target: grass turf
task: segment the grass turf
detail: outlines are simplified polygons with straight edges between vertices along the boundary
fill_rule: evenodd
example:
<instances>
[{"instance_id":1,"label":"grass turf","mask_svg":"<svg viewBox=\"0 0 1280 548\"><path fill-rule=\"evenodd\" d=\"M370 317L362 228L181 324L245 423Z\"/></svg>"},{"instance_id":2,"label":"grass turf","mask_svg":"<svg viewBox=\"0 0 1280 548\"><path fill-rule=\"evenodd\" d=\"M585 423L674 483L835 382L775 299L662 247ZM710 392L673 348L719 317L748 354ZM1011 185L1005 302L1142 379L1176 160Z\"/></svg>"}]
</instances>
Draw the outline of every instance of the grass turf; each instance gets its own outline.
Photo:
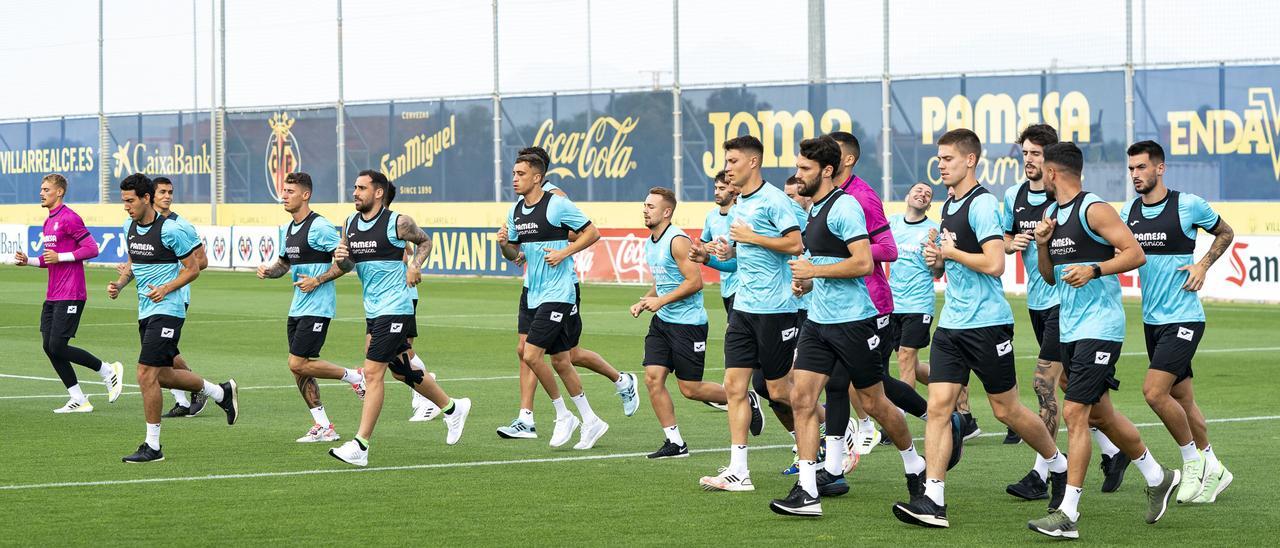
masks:
<instances>
[{"instance_id":1,"label":"grass turf","mask_svg":"<svg viewBox=\"0 0 1280 548\"><path fill-rule=\"evenodd\" d=\"M119 462L143 440L141 400L135 387L109 406L96 374L75 366L97 410L90 414L53 415L66 397L39 345L38 323L46 276L36 269L4 268L0 288L0 342L6 350L0 378L0 422L4 427L0 514L6 517L0 544L221 544L253 541L286 544L403 544L426 540L436 544L639 545L832 544L988 545L1050 541L1026 530L1025 521L1044 515L1043 502L1020 502L1002 492L1028 470L1034 455L1025 445L1002 446L1003 429L980 399L972 408L987 436L968 442L962 463L947 478L951 530L925 530L901 524L890 513L891 504L906 497L900 460L891 448L878 447L850 477L851 494L823 501L826 517L811 521L776 516L766 508L770 498L783 496L794 480L778 473L791 462L790 439L772 418L750 454L756 493L703 493L696 480L728 462L726 415L681 397L670 379L682 433L695 454L687 459L650 462L641 455L659 447L663 438L644 393L636 416L625 418L609 381L582 371L593 406L612 428L590 452L548 447L553 414L541 391L537 401L539 440L501 440L493 428L509 423L516 413L514 310L521 286L514 280L429 278L423 286L418 349L451 395L471 397L475 405L461 443L446 447L443 422L411 423L408 388L393 383L372 444L369 470L359 471L326 455L329 444L295 444L312 422L286 367L285 317L291 292L286 280L259 281L249 273L206 272L197 282L180 348L195 371L217 382L233 376L241 385L241 422L229 428L214 405L197 418L164 421L165 463L135 466ZM1210 303L1208 329L1195 365L1198 399L1209 419L1271 417L1209 425L1215 449L1237 478L1215 505L1172 508L1159 525L1145 526L1142 476L1132 467L1119 493L1101 495L1096 450L1082 503L1081 537L1109 544L1268 544L1270 458L1280 446L1273 335L1280 327L1275 307ZM638 373L648 316L633 320L626 310L643 289L590 284L584 288L584 346L598 351L620 369ZM134 288L115 302L104 297L109 270L89 269L91 294L75 345L125 366L131 384L138 347ZM1145 360L1138 302L1128 301L1128 343L1119 365L1120 391L1113 396L1166 467L1179 465L1178 449L1140 395ZM364 322L355 279L340 279L338 317L331 328L323 357L350 367L361 362ZM1013 298L1021 399L1035 409L1030 384L1036 350L1022 299ZM360 404L342 384L322 384L322 399L344 440L354 434ZM715 287L707 290L712 325L707 367L709 381L721 378L723 317ZM918 438L924 425L910 418L909 425ZM50 485L102 481L100 485Z\"/></svg>"}]
</instances>

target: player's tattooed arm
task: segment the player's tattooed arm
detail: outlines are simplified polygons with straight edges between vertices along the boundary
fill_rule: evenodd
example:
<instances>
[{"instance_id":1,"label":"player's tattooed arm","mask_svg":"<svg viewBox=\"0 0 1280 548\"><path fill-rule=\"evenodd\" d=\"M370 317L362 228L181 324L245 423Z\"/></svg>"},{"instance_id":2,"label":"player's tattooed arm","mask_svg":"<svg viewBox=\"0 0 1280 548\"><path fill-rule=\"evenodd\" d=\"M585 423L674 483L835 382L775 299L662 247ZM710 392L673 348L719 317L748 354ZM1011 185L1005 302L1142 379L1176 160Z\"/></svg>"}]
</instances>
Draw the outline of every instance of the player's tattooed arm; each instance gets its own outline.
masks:
<instances>
[{"instance_id":1,"label":"player's tattooed arm","mask_svg":"<svg viewBox=\"0 0 1280 548\"><path fill-rule=\"evenodd\" d=\"M420 270L429 257L432 246L431 239L410 216L400 214L397 220L397 235L402 239L415 245L415 250L409 264L414 270Z\"/></svg>"},{"instance_id":2,"label":"player's tattooed arm","mask_svg":"<svg viewBox=\"0 0 1280 548\"><path fill-rule=\"evenodd\" d=\"M347 235L343 232L339 244L335 249L333 255L333 263L329 269L316 278L319 283L327 282L338 278L354 269L355 264L351 259L349 255Z\"/></svg>"},{"instance_id":3,"label":"player's tattooed arm","mask_svg":"<svg viewBox=\"0 0 1280 548\"><path fill-rule=\"evenodd\" d=\"M1198 262L1179 268L1188 271L1188 278L1182 288L1188 291L1197 291L1202 288L1208 270L1214 263L1231 245L1234 239L1234 232L1231 226L1224 219L1220 218L1217 224L1210 232L1215 238L1208 251Z\"/></svg>"},{"instance_id":4,"label":"player's tattooed arm","mask_svg":"<svg viewBox=\"0 0 1280 548\"><path fill-rule=\"evenodd\" d=\"M287 258L283 257L277 257L276 261L270 265L261 265L258 267L257 274L260 279L274 279L282 276L290 270L290 264Z\"/></svg>"}]
</instances>

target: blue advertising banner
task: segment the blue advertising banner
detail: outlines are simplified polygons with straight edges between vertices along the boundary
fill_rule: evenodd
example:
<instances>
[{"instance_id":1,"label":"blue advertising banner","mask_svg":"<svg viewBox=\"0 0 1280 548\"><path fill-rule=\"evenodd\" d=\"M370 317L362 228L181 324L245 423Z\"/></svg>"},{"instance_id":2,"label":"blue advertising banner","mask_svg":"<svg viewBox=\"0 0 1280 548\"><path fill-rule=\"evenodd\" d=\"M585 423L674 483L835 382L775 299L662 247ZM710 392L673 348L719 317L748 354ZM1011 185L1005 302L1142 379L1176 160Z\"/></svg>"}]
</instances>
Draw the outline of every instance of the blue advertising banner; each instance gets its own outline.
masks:
<instances>
[{"instance_id":1,"label":"blue advertising banner","mask_svg":"<svg viewBox=\"0 0 1280 548\"><path fill-rule=\"evenodd\" d=\"M107 121L111 149L108 168L113 185L110 200L118 199L116 183L133 173L142 173L151 177L166 176L174 183L174 201L178 203L209 203L210 166L209 123L209 112L175 112L175 113L110 116Z\"/></svg>"},{"instance_id":2,"label":"blue advertising banner","mask_svg":"<svg viewBox=\"0 0 1280 548\"><path fill-rule=\"evenodd\" d=\"M488 99L473 100L446 100L423 102L401 102L347 106L346 136L347 174L350 184L360 170L374 169L383 172L398 188L397 201L427 202L458 201L494 201L494 188L492 182L493 150L492 101Z\"/></svg>"},{"instance_id":3,"label":"blue advertising banner","mask_svg":"<svg viewBox=\"0 0 1280 548\"><path fill-rule=\"evenodd\" d=\"M780 186L795 172L795 156L800 140L835 131L852 132L859 140L862 155L854 170L860 177L877 186L881 176L879 147L881 124L879 83L848 83L824 85L750 86L682 91L683 137L682 168L685 200L712 201L714 176L724 165L723 141L736 136L750 134L760 138L764 146L762 169L765 180Z\"/></svg>"},{"instance_id":4,"label":"blue advertising banner","mask_svg":"<svg viewBox=\"0 0 1280 548\"><path fill-rule=\"evenodd\" d=\"M226 161L224 190L226 203L269 203L278 201L285 177L290 173L302 171L310 174L314 184L312 202L337 202L336 108L318 109L228 113L226 117Z\"/></svg>"},{"instance_id":5,"label":"blue advertising banner","mask_svg":"<svg viewBox=\"0 0 1280 548\"><path fill-rule=\"evenodd\" d=\"M958 128L972 129L983 143L983 153L976 169L976 177L988 190L1001 197L1008 188L1025 180L1020 148L1016 142L1019 132L1030 124L1046 123L1057 128L1061 141L1075 141L1085 154L1084 187L1108 200L1123 200L1127 183L1125 144L1124 76L1122 72L1102 72L983 77L944 78L894 81L891 88L893 109L893 200L902 199L912 184L923 182L940 185L936 161L936 139L947 131Z\"/></svg>"},{"instance_id":6,"label":"blue advertising banner","mask_svg":"<svg viewBox=\"0 0 1280 548\"><path fill-rule=\"evenodd\" d=\"M98 118L60 118L56 119L0 124L0 204L39 203L39 189L42 176L51 173L61 173L68 179L68 189L65 198L67 202L97 202L99 193L97 145L99 126Z\"/></svg>"},{"instance_id":7,"label":"blue advertising banner","mask_svg":"<svg viewBox=\"0 0 1280 548\"><path fill-rule=\"evenodd\" d=\"M1209 200L1280 200L1280 151L1277 147L1277 138L1280 134L1280 104L1276 85L1280 80L1280 66L1254 67L1221 67L1138 71L1135 77L1135 133L1138 140L1153 139L1165 146L1167 168L1164 180L1173 188L1197 194Z\"/></svg>"},{"instance_id":8,"label":"blue advertising banner","mask_svg":"<svg viewBox=\"0 0 1280 548\"><path fill-rule=\"evenodd\" d=\"M576 201L642 201L652 186L673 186L672 98L670 92L634 92L504 98L502 102L503 136L503 174L509 173L519 149L530 146L541 146L547 150L551 159L547 177ZM514 200L514 192L509 184L503 184L503 200Z\"/></svg>"},{"instance_id":9,"label":"blue advertising banner","mask_svg":"<svg viewBox=\"0 0 1280 548\"><path fill-rule=\"evenodd\" d=\"M122 263L126 261L128 256L122 226L88 226L88 231L97 244L100 255L86 262L93 263ZM43 235L41 226L28 226L28 255L43 253L42 244ZM122 214L122 225L126 217Z\"/></svg>"},{"instance_id":10,"label":"blue advertising banner","mask_svg":"<svg viewBox=\"0 0 1280 548\"><path fill-rule=\"evenodd\" d=\"M483 228L447 228L425 229L432 242L431 255L421 271L425 274L483 275L494 276L519 276L523 274L523 270L503 257L496 239L495 229L491 227Z\"/></svg>"}]
</instances>

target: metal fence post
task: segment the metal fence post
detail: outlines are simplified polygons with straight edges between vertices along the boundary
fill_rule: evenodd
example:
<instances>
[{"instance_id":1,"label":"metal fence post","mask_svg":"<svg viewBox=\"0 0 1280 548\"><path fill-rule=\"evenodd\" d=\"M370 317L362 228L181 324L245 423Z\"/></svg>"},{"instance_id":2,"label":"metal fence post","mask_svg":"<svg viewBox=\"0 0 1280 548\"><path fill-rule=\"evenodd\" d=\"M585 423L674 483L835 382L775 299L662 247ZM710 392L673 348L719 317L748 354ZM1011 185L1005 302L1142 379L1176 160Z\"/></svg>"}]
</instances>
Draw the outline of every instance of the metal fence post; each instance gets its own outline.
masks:
<instances>
[{"instance_id":1,"label":"metal fence post","mask_svg":"<svg viewBox=\"0 0 1280 548\"><path fill-rule=\"evenodd\" d=\"M501 123L501 104L499 74L499 7L498 0L492 0L493 86L492 100L493 104L493 147L494 163L493 170L494 202L502 202L502 196Z\"/></svg>"},{"instance_id":2,"label":"metal fence post","mask_svg":"<svg viewBox=\"0 0 1280 548\"><path fill-rule=\"evenodd\" d=\"M1125 85L1125 147L1134 142L1135 138L1134 72L1133 55L1133 5L1132 0L1125 0L1125 23L1126 27L1125 48L1126 54L1124 87ZM1134 197L1134 186L1126 183L1125 188L1126 202Z\"/></svg>"},{"instance_id":3,"label":"metal fence post","mask_svg":"<svg viewBox=\"0 0 1280 548\"><path fill-rule=\"evenodd\" d=\"M892 175L893 161L892 154L891 101L890 50L890 5L889 0L883 0L883 18L882 16L883 32L883 68L881 81L882 96L882 200L886 202L893 200L892 189Z\"/></svg>"},{"instance_id":4,"label":"metal fence post","mask_svg":"<svg viewBox=\"0 0 1280 548\"><path fill-rule=\"evenodd\" d=\"M104 1L99 0L98 27L98 103L99 137L98 163L99 177L99 203L108 203L110 191L110 174L108 169L109 128L105 114L104 101Z\"/></svg>"},{"instance_id":5,"label":"metal fence post","mask_svg":"<svg viewBox=\"0 0 1280 548\"><path fill-rule=\"evenodd\" d=\"M673 191L680 200L686 199L683 192L682 163L682 114L680 78L679 18L679 0L673 0L673 22L672 26L673 46L673 87L672 91L673 109Z\"/></svg>"},{"instance_id":6,"label":"metal fence post","mask_svg":"<svg viewBox=\"0 0 1280 548\"><path fill-rule=\"evenodd\" d=\"M337 158L338 202L345 203L346 157L345 136L345 117L343 60L343 31L342 0L337 0L337 85L338 89L336 113Z\"/></svg>"}]
</instances>

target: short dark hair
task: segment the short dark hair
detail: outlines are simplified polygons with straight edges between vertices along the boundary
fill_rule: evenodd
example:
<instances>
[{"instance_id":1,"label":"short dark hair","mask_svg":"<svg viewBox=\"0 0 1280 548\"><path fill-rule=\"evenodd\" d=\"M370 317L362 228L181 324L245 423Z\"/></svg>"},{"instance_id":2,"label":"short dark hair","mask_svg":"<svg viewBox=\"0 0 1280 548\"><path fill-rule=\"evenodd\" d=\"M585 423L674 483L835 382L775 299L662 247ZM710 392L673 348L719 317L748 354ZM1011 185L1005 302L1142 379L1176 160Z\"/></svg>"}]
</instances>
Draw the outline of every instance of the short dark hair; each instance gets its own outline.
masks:
<instances>
[{"instance_id":1,"label":"short dark hair","mask_svg":"<svg viewBox=\"0 0 1280 548\"><path fill-rule=\"evenodd\" d=\"M516 164L525 163L531 167L532 169L540 174L545 175L547 168L547 164L540 155L532 153L528 154L522 154L518 156L515 161Z\"/></svg>"},{"instance_id":2,"label":"short dark hair","mask_svg":"<svg viewBox=\"0 0 1280 548\"><path fill-rule=\"evenodd\" d=\"M785 180L784 186L795 185L803 185L804 181L795 175L791 175Z\"/></svg>"},{"instance_id":3,"label":"short dark hair","mask_svg":"<svg viewBox=\"0 0 1280 548\"><path fill-rule=\"evenodd\" d=\"M860 158L860 144L856 136L849 132L841 131L828 133L828 136L835 140L840 145L842 152L846 147L855 158Z\"/></svg>"},{"instance_id":4,"label":"short dark hair","mask_svg":"<svg viewBox=\"0 0 1280 548\"><path fill-rule=\"evenodd\" d=\"M366 176L370 178L371 182L375 189L380 188L384 190L384 201L389 191L390 182L384 174L375 170L367 169L359 172L357 178Z\"/></svg>"},{"instance_id":5,"label":"short dark hair","mask_svg":"<svg viewBox=\"0 0 1280 548\"><path fill-rule=\"evenodd\" d=\"M764 147L762 143L757 137L748 134L726 140L722 146L725 151L738 150L746 152L751 152L763 157Z\"/></svg>"},{"instance_id":6,"label":"short dark hair","mask_svg":"<svg viewBox=\"0 0 1280 548\"><path fill-rule=\"evenodd\" d=\"M1041 147L1045 147L1059 142L1059 137L1057 131L1051 126L1047 124L1032 124L1023 130L1019 135L1016 142L1020 145L1025 142L1029 141Z\"/></svg>"},{"instance_id":7,"label":"short dark hair","mask_svg":"<svg viewBox=\"0 0 1280 548\"><path fill-rule=\"evenodd\" d=\"M834 138L828 135L817 137L800 141L800 155L806 158L817 162L821 169L829 166L833 168L833 174L839 170L840 161L842 156L840 146Z\"/></svg>"},{"instance_id":8,"label":"short dark hair","mask_svg":"<svg viewBox=\"0 0 1280 548\"><path fill-rule=\"evenodd\" d=\"M152 179L153 186L157 186L162 184L166 184L172 186L173 186L172 181L168 178L163 176L159 176Z\"/></svg>"},{"instance_id":9,"label":"short dark hair","mask_svg":"<svg viewBox=\"0 0 1280 548\"><path fill-rule=\"evenodd\" d=\"M313 185L311 177L307 172L294 172L286 175L284 182L286 184L294 184L301 187L308 191L313 191Z\"/></svg>"},{"instance_id":10,"label":"short dark hair","mask_svg":"<svg viewBox=\"0 0 1280 548\"><path fill-rule=\"evenodd\" d=\"M518 156L528 155L531 154L539 157L542 161L544 166L549 167L551 162L548 152L542 146L534 146L521 149L518 153ZM545 169L543 171L545 174Z\"/></svg>"},{"instance_id":11,"label":"short dark hair","mask_svg":"<svg viewBox=\"0 0 1280 548\"><path fill-rule=\"evenodd\" d=\"M390 207L390 206L396 197L397 193L397 188L393 182L389 182L387 187L384 192L383 205L385 207Z\"/></svg>"},{"instance_id":12,"label":"short dark hair","mask_svg":"<svg viewBox=\"0 0 1280 548\"><path fill-rule=\"evenodd\" d=\"M671 189L663 187L654 187L649 190L649 194L658 195L674 209L677 204L677 199L675 194Z\"/></svg>"},{"instance_id":13,"label":"short dark hair","mask_svg":"<svg viewBox=\"0 0 1280 548\"><path fill-rule=\"evenodd\" d=\"M1067 172L1078 176L1081 174L1083 166L1083 156L1082 152L1074 142L1069 141L1052 144L1045 148L1044 153L1044 163L1057 165Z\"/></svg>"},{"instance_id":14,"label":"short dark hair","mask_svg":"<svg viewBox=\"0 0 1280 548\"><path fill-rule=\"evenodd\" d=\"M727 171L723 169L716 173L714 180L716 182L727 183Z\"/></svg>"},{"instance_id":15,"label":"short dark hair","mask_svg":"<svg viewBox=\"0 0 1280 548\"><path fill-rule=\"evenodd\" d=\"M137 197L148 196L148 203L154 202L154 195L155 191L153 181L145 175L141 173L135 173L125 178L119 185L120 190L125 191L134 191Z\"/></svg>"},{"instance_id":16,"label":"short dark hair","mask_svg":"<svg viewBox=\"0 0 1280 548\"><path fill-rule=\"evenodd\" d=\"M1165 162L1165 153L1163 147L1154 141L1150 140L1145 140L1133 144L1128 147L1127 152L1127 156L1135 156L1144 153L1148 155L1153 164L1160 164Z\"/></svg>"},{"instance_id":17,"label":"short dark hair","mask_svg":"<svg viewBox=\"0 0 1280 548\"><path fill-rule=\"evenodd\" d=\"M937 140L937 145L951 145L956 147L962 155L974 154L976 158L981 158L981 142L977 135L971 130L963 128L958 128L945 133Z\"/></svg>"}]
</instances>

